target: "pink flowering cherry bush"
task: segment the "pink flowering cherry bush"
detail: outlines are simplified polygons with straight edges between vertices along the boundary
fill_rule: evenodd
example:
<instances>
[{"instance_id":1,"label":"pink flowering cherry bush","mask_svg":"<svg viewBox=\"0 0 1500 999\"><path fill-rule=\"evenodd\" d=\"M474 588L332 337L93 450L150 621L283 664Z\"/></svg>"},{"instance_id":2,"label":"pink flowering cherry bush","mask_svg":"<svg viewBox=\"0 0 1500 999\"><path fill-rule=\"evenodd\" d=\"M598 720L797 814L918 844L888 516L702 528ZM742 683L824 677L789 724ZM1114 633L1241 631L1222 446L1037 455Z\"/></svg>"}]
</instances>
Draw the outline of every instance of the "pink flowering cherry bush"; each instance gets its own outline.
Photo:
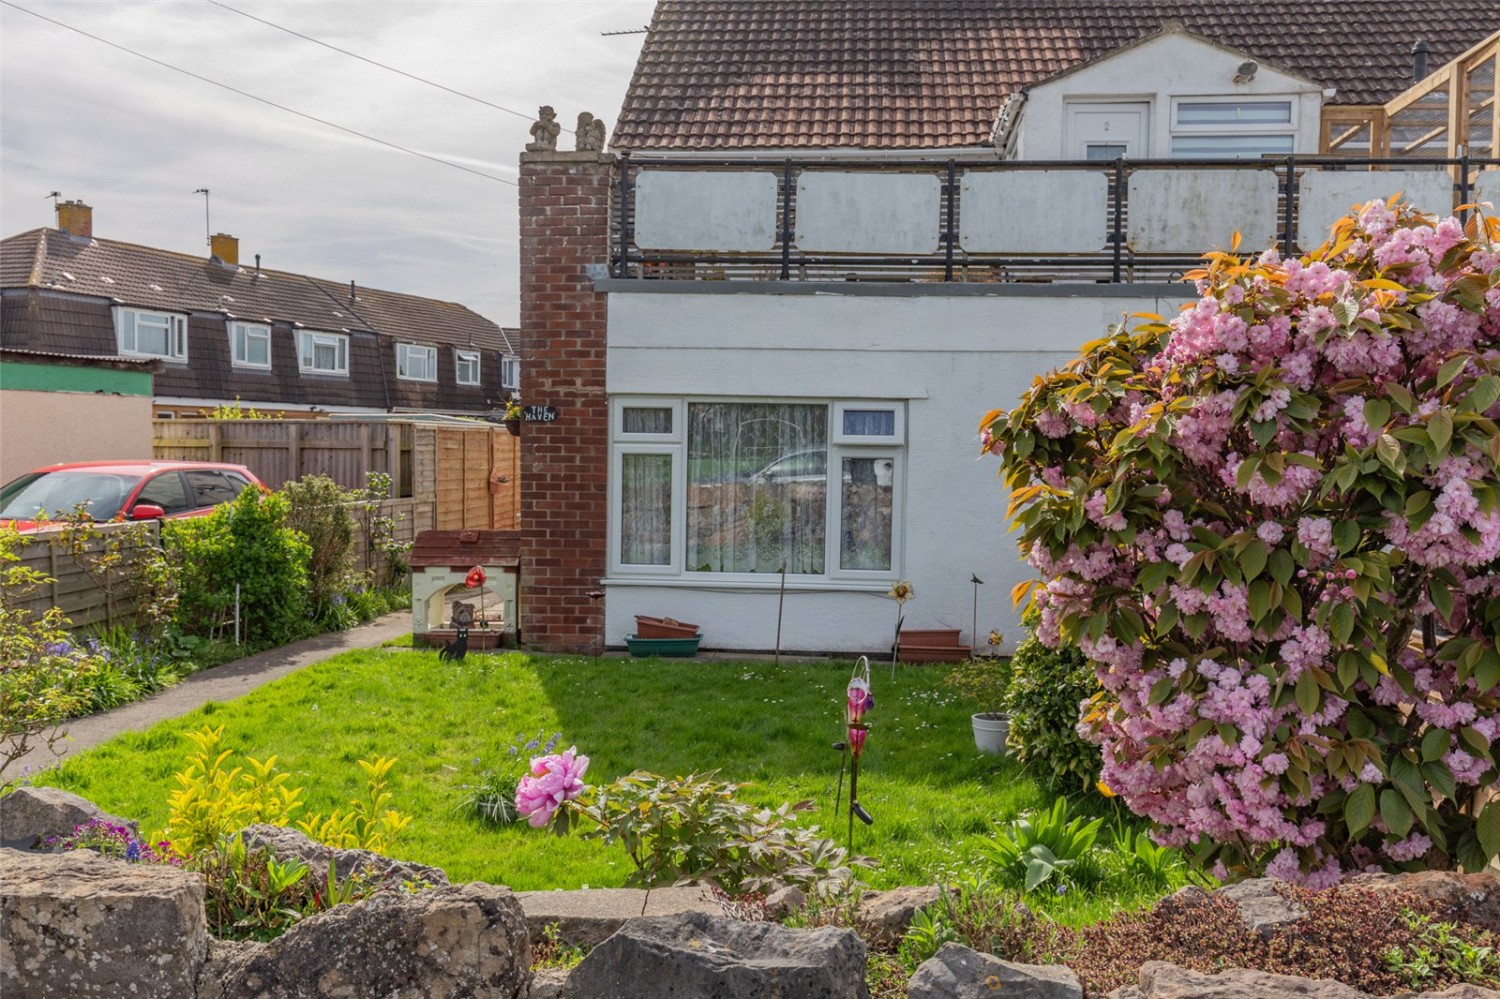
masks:
<instances>
[{"instance_id":1,"label":"pink flowering cherry bush","mask_svg":"<svg viewBox=\"0 0 1500 999\"><path fill-rule=\"evenodd\" d=\"M1031 592L1040 613L1039 638L1050 647L1076 643L1094 664L1102 690L1084 705L1080 732L1103 747L1103 783L1154 824L1160 842L1182 847L1221 876L1271 875L1320 887L1353 872L1459 866L1476 871L1500 853L1500 804L1485 806L1500 728L1500 426L1500 222L1441 222L1393 204L1374 202L1336 224L1328 243L1302 259L1213 253L1196 277L1200 299L1169 322L1153 316L1085 346L1079 359L1037 381L1014 409L989 413L981 425L982 448L999 456L1025 553L1042 578Z\"/></svg>"}]
</instances>

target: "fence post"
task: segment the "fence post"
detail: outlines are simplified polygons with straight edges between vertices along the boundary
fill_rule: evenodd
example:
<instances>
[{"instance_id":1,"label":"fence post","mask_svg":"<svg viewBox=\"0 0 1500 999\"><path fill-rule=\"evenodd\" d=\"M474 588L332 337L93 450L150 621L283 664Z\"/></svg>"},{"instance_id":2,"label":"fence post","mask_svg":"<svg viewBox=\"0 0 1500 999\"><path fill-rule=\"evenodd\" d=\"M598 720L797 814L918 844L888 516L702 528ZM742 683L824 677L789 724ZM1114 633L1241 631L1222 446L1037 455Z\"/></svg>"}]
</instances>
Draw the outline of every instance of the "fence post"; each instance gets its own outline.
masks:
<instances>
[{"instance_id":1,"label":"fence post","mask_svg":"<svg viewBox=\"0 0 1500 999\"><path fill-rule=\"evenodd\" d=\"M954 160L950 158L947 163L946 194L946 208L944 220L944 232L942 238L945 245L945 282L952 282L956 238L955 223L956 199L956 165Z\"/></svg>"},{"instance_id":2,"label":"fence post","mask_svg":"<svg viewBox=\"0 0 1500 999\"><path fill-rule=\"evenodd\" d=\"M361 428L361 459L365 480L365 487L369 488L369 475L372 469L373 453L372 428L368 422L363 422Z\"/></svg>"},{"instance_id":3,"label":"fence post","mask_svg":"<svg viewBox=\"0 0 1500 999\"><path fill-rule=\"evenodd\" d=\"M222 462L222 425L219 421L213 420L209 422L209 462Z\"/></svg>"},{"instance_id":4,"label":"fence post","mask_svg":"<svg viewBox=\"0 0 1500 999\"><path fill-rule=\"evenodd\" d=\"M783 165L782 213L781 244L781 262L780 279L785 281L790 279L790 247L793 236L790 217L792 198L793 165L791 158L786 158Z\"/></svg>"},{"instance_id":5,"label":"fence post","mask_svg":"<svg viewBox=\"0 0 1500 999\"><path fill-rule=\"evenodd\" d=\"M630 231L630 198L631 190L629 178L630 154L626 151L620 157L619 206L619 235L620 243L616 276L620 278L628 278L628 250L632 235Z\"/></svg>"},{"instance_id":6,"label":"fence post","mask_svg":"<svg viewBox=\"0 0 1500 999\"><path fill-rule=\"evenodd\" d=\"M295 481L301 479L302 465L301 457L303 424L299 422L283 421L283 426L287 428L288 440L288 481Z\"/></svg>"},{"instance_id":7,"label":"fence post","mask_svg":"<svg viewBox=\"0 0 1500 999\"><path fill-rule=\"evenodd\" d=\"M1284 181L1285 223L1286 227L1283 236L1283 258L1288 259L1293 256L1295 239L1297 232L1297 208L1296 197L1297 187L1295 171L1295 157L1289 154L1286 159L1286 175Z\"/></svg>"},{"instance_id":8,"label":"fence post","mask_svg":"<svg viewBox=\"0 0 1500 999\"><path fill-rule=\"evenodd\" d=\"M1114 167L1114 195L1112 229L1110 237L1113 247L1112 282L1117 284L1122 281L1122 265L1124 237L1123 228L1123 205L1125 185L1125 166L1123 156L1116 159Z\"/></svg>"}]
</instances>

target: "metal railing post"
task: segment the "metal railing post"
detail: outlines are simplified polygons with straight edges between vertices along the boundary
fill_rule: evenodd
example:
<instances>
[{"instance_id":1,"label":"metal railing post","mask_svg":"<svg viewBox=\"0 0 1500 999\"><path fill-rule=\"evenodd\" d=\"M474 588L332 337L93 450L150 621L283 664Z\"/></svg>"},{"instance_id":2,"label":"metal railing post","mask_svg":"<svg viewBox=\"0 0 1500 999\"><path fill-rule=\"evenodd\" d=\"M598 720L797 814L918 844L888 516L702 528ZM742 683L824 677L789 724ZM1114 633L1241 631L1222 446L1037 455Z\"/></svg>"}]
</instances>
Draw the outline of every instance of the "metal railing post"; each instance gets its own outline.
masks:
<instances>
[{"instance_id":1,"label":"metal railing post","mask_svg":"<svg viewBox=\"0 0 1500 999\"><path fill-rule=\"evenodd\" d=\"M1470 200L1470 193L1468 155L1467 151L1459 157L1459 205L1467 205ZM1469 212L1465 211L1464 216L1459 220L1466 223Z\"/></svg>"},{"instance_id":2,"label":"metal railing post","mask_svg":"<svg viewBox=\"0 0 1500 999\"><path fill-rule=\"evenodd\" d=\"M953 282L953 270L956 239L955 224L956 198L956 165L954 160L950 158L947 163L946 207L942 240L945 246L945 263L944 282Z\"/></svg>"},{"instance_id":3,"label":"metal railing post","mask_svg":"<svg viewBox=\"0 0 1500 999\"><path fill-rule=\"evenodd\" d=\"M788 158L783 162L782 198L781 259L780 280L790 280L790 250L792 239L792 234L790 217L792 197L793 167L792 160Z\"/></svg>"},{"instance_id":4,"label":"metal railing post","mask_svg":"<svg viewBox=\"0 0 1500 999\"><path fill-rule=\"evenodd\" d=\"M1123 232L1123 205L1125 185L1125 169L1124 156L1116 158L1114 170L1113 217L1110 237L1113 247L1112 282L1117 284L1122 282L1124 233Z\"/></svg>"},{"instance_id":5,"label":"metal railing post","mask_svg":"<svg viewBox=\"0 0 1500 999\"><path fill-rule=\"evenodd\" d=\"M628 278L628 250L632 235L630 231L630 197L631 189L629 179L629 152L621 153L620 164L619 199L619 238L620 242L616 276L620 278Z\"/></svg>"},{"instance_id":6,"label":"metal railing post","mask_svg":"<svg viewBox=\"0 0 1500 999\"><path fill-rule=\"evenodd\" d=\"M1286 171L1283 187L1283 194L1285 209L1285 229L1283 235L1283 259L1289 258L1293 255L1297 225L1297 210L1296 197L1297 187L1295 171L1295 157L1288 154L1285 165Z\"/></svg>"}]
</instances>

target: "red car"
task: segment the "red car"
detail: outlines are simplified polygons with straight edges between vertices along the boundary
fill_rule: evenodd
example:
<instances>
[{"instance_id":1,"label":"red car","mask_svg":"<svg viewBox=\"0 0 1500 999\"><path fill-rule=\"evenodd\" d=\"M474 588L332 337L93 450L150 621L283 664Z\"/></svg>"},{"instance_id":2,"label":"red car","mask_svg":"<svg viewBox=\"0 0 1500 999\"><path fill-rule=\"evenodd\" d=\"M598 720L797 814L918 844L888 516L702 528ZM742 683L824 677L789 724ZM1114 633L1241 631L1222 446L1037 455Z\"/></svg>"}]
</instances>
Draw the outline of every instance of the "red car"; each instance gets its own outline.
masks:
<instances>
[{"instance_id":1,"label":"red car","mask_svg":"<svg viewBox=\"0 0 1500 999\"><path fill-rule=\"evenodd\" d=\"M127 460L60 463L34 470L0 488L0 523L24 531L36 530L80 508L96 521L157 519L202 516L220 504L234 500L246 487L266 488L254 474L244 466L211 462Z\"/></svg>"}]
</instances>

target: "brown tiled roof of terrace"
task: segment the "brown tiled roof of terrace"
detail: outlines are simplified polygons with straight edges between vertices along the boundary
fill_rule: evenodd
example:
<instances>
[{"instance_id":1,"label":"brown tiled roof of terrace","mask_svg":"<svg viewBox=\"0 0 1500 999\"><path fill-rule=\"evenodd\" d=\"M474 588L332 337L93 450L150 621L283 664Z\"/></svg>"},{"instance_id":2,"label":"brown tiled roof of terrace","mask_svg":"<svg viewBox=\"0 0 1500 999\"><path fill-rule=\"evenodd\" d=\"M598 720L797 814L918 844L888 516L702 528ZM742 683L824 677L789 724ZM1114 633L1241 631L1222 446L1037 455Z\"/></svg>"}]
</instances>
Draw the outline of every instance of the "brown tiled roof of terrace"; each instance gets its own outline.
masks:
<instances>
[{"instance_id":1,"label":"brown tiled roof of terrace","mask_svg":"<svg viewBox=\"0 0 1500 999\"><path fill-rule=\"evenodd\" d=\"M659 0L611 144L619 150L839 147L902 149L985 145L1004 98L1020 89L1180 22L1188 32L1338 90L1332 104L1382 104L1411 85L1412 47L1419 39L1429 43L1429 67L1438 68L1500 28L1500 2L1493 0L967 0Z\"/></svg>"},{"instance_id":2,"label":"brown tiled roof of terrace","mask_svg":"<svg viewBox=\"0 0 1500 999\"><path fill-rule=\"evenodd\" d=\"M408 294L356 287L354 303L349 302L349 285L282 271L224 266L208 258L100 238L78 239L56 229L35 229L0 241L0 288L36 288L118 300L127 305L181 312L222 312L247 321L286 322L325 331L366 330L404 341L480 348L516 355L513 333L458 304Z\"/></svg>"}]
</instances>

